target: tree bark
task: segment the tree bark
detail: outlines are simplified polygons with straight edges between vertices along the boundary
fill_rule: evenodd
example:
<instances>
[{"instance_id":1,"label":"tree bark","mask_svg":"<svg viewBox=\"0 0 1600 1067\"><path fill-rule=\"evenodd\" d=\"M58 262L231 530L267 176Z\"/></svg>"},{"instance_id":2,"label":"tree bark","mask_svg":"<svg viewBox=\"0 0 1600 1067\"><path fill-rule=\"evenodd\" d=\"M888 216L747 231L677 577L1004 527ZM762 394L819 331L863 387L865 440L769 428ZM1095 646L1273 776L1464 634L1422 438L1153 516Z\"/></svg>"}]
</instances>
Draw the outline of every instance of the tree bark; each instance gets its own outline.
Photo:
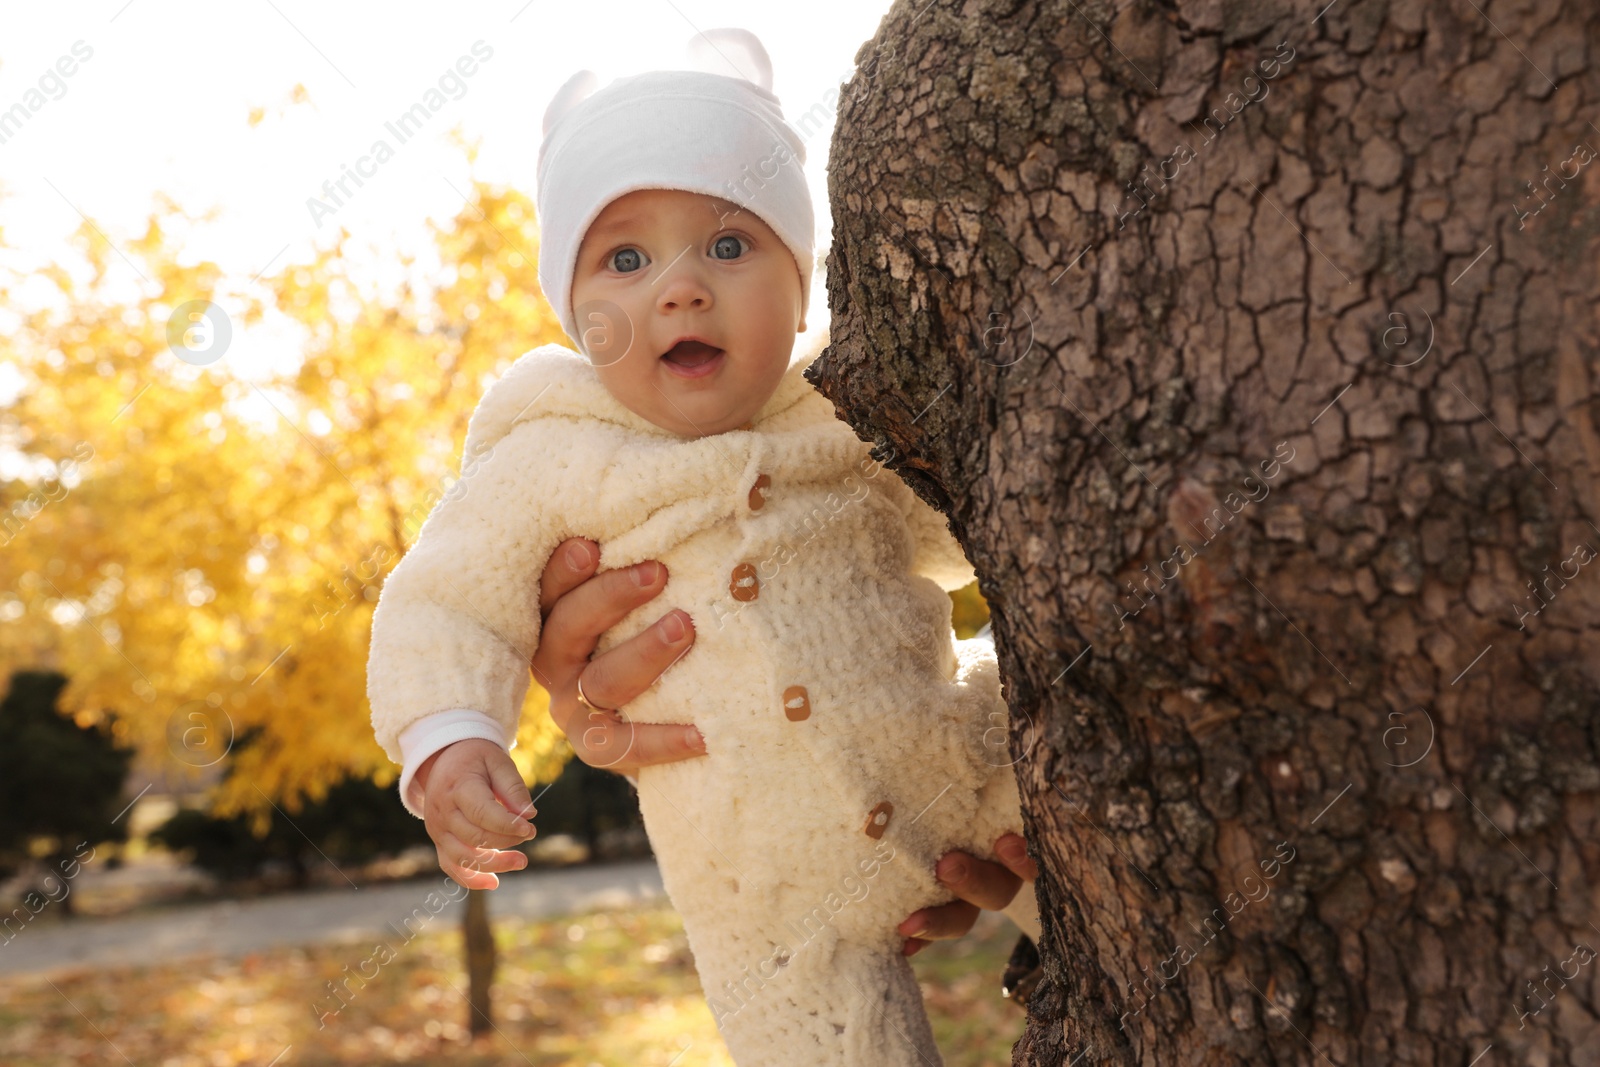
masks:
<instances>
[{"instance_id":1,"label":"tree bark","mask_svg":"<svg viewBox=\"0 0 1600 1067\"><path fill-rule=\"evenodd\" d=\"M830 166L832 343L809 374L841 414L924 498L950 515L992 609L1044 925L1044 969L1013 1064L1575 1064L1600 1062L1600 565L1596 267L1600 254L1600 82L1593 65L1600 14L1579 0L1230 2L898 0L843 89Z\"/></svg>"}]
</instances>

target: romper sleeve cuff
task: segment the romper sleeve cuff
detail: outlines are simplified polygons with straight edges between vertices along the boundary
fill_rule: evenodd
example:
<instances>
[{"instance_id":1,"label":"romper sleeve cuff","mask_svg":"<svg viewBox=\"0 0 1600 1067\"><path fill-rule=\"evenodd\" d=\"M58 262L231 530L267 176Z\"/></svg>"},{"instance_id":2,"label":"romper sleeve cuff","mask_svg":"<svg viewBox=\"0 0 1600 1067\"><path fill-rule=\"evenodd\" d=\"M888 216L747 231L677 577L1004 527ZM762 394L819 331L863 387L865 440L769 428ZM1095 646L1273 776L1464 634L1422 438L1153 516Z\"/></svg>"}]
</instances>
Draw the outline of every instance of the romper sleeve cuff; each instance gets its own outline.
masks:
<instances>
[{"instance_id":1,"label":"romper sleeve cuff","mask_svg":"<svg viewBox=\"0 0 1600 1067\"><path fill-rule=\"evenodd\" d=\"M399 784L400 799L407 811L419 818L424 818L424 792L421 785L413 782L416 770L434 753L454 742L471 738L481 738L493 741L509 749L515 744L505 739L502 725L485 713L470 709L453 709L427 715L413 723L399 734L398 739L402 754L403 769Z\"/></svg>"}]
</instances>

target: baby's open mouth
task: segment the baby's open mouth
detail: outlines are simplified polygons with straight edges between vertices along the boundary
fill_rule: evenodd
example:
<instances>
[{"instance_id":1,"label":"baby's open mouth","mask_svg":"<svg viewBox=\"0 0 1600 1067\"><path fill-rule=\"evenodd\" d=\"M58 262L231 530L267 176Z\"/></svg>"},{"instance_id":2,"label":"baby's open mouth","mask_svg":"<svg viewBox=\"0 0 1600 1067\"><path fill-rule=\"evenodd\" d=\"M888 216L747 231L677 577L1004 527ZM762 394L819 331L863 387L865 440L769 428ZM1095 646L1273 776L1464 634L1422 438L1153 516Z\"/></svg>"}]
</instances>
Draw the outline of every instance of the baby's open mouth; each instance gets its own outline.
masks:
<instances>
[{"instance_id":1,"label":"baby's open mouth","mask_svg":"<svg viewBox=\"0 0 1600 1067\"><path fill-rule=\"evenodd\" d=\"M676 344L660 357L678 365L688 367L696 367L705 364L723 352L723 350L703 342L685 340Z\"/></svg>"}]
</instances>

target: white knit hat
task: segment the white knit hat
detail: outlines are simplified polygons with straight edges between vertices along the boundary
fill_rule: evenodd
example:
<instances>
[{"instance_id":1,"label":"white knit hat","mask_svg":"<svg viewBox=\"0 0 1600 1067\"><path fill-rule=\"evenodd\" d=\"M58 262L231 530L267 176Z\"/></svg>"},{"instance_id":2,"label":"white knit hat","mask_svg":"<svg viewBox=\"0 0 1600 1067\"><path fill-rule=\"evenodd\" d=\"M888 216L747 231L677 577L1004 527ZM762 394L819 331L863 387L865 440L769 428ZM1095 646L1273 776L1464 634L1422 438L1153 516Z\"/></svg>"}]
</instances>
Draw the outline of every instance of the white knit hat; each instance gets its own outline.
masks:
<instances>
[{"instance_id":1,"label":"white knit hat","mask_svg":"<svg viewBox=\"0 0 1600 1067\"><path fill-rule=\"evenodd\" d=\"M745 29L722 28L695 35L684 49L688 70L658 70L616 79L601 89L594 71L579 71L560 88L545 112L536 181L536 211L540 229L539 282L570 338L579 337L570 287L582 238L606 204L638 189L672 189L718 196L754 213L780 237L794 256L801 281L802 315L807 307L814 260L814 214L804 170L805 152L801 136L785 119L778 99L772 92L772 63L757 37Z\"/></svg>"}]
</instances>

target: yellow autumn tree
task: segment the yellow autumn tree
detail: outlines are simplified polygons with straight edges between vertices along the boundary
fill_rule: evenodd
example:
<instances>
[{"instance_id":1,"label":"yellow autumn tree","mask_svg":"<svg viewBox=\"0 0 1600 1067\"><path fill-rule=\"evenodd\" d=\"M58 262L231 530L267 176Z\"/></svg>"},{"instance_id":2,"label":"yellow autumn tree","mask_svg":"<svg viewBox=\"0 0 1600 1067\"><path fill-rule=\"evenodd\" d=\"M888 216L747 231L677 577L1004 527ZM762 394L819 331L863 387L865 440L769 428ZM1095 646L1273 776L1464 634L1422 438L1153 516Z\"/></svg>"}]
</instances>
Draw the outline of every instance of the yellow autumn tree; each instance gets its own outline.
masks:
<instances>
[{"instance_id":1,"label":"yellow autumn tree","mask_svg":"<svg viewBox=\"0 0 1600 1067\"><path fill-rule=\"evenodd\" d=\"M470 198L450 224L433 230L443 276L430 292L382 293L360 287L342 230L332 247L259 282L225 276L213 263L185 264L177 234L202 223L163 198L141 237L114 246L87 220L73 238L82 263L42 266L53 297L18 306L17 285L0 282L0 309L18 328L1 331L21 393L0 415L5 450L26 460L0 487L0 671L54 665L73 680L62 700L87 722L114 709L121 741L192 767L212 763L247 732L252 742L233 751L237 771L212 799L217 814L252 813L262 825L275 802L291 814L349 773L390 784L398 773L372 738L364 684L370 614L383 580L456 475L468 418L484 386L527 349L564 336L536 284L537 237L527 196L474 181ZM533 782L553 779L571 753L533 685L513 756ZM285 318L303 335L290 355L256 339ZM174 354L168 335L179 339L208 332L193 363Z\"/></svg>"}]
</instances>

